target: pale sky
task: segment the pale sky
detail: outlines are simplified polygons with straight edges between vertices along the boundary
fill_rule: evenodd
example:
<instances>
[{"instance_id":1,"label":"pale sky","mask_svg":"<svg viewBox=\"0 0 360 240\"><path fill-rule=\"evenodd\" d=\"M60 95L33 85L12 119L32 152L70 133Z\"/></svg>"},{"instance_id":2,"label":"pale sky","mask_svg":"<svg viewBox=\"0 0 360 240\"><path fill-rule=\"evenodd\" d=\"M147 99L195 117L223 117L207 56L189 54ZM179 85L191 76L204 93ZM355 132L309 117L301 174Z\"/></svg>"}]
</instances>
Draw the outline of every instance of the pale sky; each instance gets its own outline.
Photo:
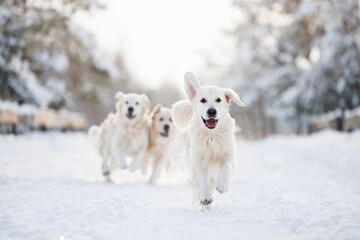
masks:
<instances>
[{"instance_id":1,"label":"pale sky","mask_svg":"<svg viewBox=\"0 0 360 240\"><path fill-rule=\"evenodd\" d=\"M232 0L183 0L179 1L169 0L103 0L107 8L103 10L95 10L90 14L80 14L75 18L75 22L94 34L100 48L110 57L121 51L131 75L142 84L155 88L164 81L174 81L178 86L182 85L182 79L185 72L189 70L196 72L205 71L207 54L220 63L225 65L231 61L234 40L224 34L222 30L232 30L236 21L238 12L231 4Z\"/></svg>"}]
</instances>

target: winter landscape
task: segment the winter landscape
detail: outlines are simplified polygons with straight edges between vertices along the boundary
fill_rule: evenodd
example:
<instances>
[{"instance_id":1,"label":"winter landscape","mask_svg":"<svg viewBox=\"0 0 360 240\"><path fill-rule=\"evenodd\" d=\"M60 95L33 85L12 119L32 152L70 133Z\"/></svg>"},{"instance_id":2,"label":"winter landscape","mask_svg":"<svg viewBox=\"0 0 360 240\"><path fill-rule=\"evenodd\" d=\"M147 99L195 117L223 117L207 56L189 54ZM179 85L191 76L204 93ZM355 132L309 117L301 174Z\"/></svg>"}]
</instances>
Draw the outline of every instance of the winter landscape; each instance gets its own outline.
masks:
<instances>
[{"instance_id":1,"label":"winter landscape","mask_svg":"<svg viewBox=\"0 0 360 240\"><path fill-rule=\"evenodd\" d=\"M131 174L119 170L115 177L116 184L106 183L101 176L100 165L101 159L93 149L85 134L77 133L60 134L56 133L45 134L37 133L17 137L0 136L0 234L2 239L201 239L242 239L360 239L360 132L345 134L333 131L325 131L309 136L273 136L260 141L237 141L237 173L230 186L229 192L223 195L217 194L215 206L208 211L200 212L200 206L192 204L191 190L186 184L186 176L179 171L163 174L158 185L147 185L147 177L137 172Z\"/></svg>"},{"instance_id":2,"label":"winter landscape","mask_svg":"<svg viewBox=\"0 0 360 240\"><path fill-rule=\"evenodd\" d=\"M2 0L0 4L0 239L287 239L360 239L360 13L358 0L252 0L181 0ZM234 90L246 107L223 94L222 103L233 102L227 109L235 120L236 172L231 180L228 192L223 194L216 192L211 207L200 206L200 201L193 203L193 196L189 182L188 166L182 155L184 136L177 132L178 139L157 152L157 157L170 148L176 159L169 171L162 171L158 183L150 184L151 168L145 175L138 169L132 172L119 162L119 155L112 155L116 161L110 180L102 161L105 150L99 148L101 142L130 137L134 127L120 137L118 129L125 129L125 122L116 122L110 113L121 112L116 104L128 104L120 98L129 93L139 94L141 107L145 123L165 120L154 116L159 104L170 108L174 103L187 97L184 88L184 73L192 70L198 77L201 85L214 85ZM102 124L108 115L109 124L97 131L97 142L87 134L91 126ZM150 143L153 135L149 134L128 148L140 148L140 142ZM166 120L170 125L174 118L169 108ZM169 137L168 130L157 135ZM209 119L215 127L219 119ZM111 151L117 153L118 149L112 144ZM130 167L133 159L125 159Z\"/></svg>"}]
</instances>

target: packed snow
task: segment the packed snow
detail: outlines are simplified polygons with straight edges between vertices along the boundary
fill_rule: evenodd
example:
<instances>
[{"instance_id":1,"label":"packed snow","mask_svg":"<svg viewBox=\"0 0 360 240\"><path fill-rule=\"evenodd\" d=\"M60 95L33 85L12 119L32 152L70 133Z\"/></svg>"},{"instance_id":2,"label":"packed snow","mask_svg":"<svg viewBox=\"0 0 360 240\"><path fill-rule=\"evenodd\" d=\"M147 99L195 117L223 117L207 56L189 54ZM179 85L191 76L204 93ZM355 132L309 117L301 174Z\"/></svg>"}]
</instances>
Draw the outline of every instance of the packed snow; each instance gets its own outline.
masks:
<instances>
[{"instance_id":1,"label":"packed snow","mask_svg":"<svg viewBox=\"0 0 360 240\"><path fill-rule=\"evenodd\" d=\"M215 194L215 205L209 210L201 211L199 205L192 205L192 193L186 182L185 175L178 171L163 174L159 185L150 185L146 183L148 176L142 176L139 172L131 173L123 170L115 172L114 179L115 183L105 183L101 175L100 159L84 133L34 133L20 136L0 135L0 235L2 239L242 239L360 239L360 131L349 134L326 131L309 136L274 136L263 140L255 141L237 140L237 156L238 169L227 194Z\"/></svg>"}]
</instances>

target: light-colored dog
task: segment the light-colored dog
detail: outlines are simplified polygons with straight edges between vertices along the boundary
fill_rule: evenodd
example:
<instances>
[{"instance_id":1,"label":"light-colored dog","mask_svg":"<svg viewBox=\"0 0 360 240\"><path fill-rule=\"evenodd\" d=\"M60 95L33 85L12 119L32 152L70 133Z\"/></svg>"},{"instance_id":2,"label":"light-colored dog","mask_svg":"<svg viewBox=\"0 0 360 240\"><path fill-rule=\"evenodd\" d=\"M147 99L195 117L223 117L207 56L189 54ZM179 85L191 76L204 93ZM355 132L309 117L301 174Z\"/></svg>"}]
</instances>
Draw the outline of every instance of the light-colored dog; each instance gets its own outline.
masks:
<instances>
[{"instance_id":1,"label":"light-colored dog","mask_svg":"<svg viewBox=\"0 0 360 240\"><path fill-rule=\"evenodd\" d=\"M110 113L108 116L100 126L92 126L89 130L89 135L95 144L102 158L102 172L105 177L109 176L116 161L119 167L123 169L127 168L126 157L132 157L132 161L129 166L130 171L134 171L139 168L146 154L149 142L149 126L148 115L150 102L147 96L143 94L140 95L132 93L128 94L123 94L121 91L115 94L116 101L116 114Z\"/></svg>"},{"instance_id":2,"label":"light-colored dog","mask_svg":"<svg viewBox=\"0 0 360 240\"><path fill-rule=\"evenodd\" d=\"M230 176L233 169L235 148L234 132L235 122L228 112L231 100L240 106L245 106L238 96L232 89L226 89L215 86L200 86L198 79L192 72L186 72L184 81L186 93L189 100L183 100L174 104L173 109L173 117L175 125L181 129L186 129L187 133L187 147L186 145L187 156L191 169L194 188L194 200L200 200L200 203L205 206L211 204L213 200L213 194L216 188L218 192L225 193L228 189Z\"/></svg>"},{"instance_id":3,"label":"light-colored dog","mask_svg":"<svg viewBox=\"0 0 360 240\"><path fill-rule=\"evenodd\" d=\"M143 172L146 172L146 169L149 164L152 165L152 174L148 183L155 184L165 166L168 171L174 156L174 141L176 137L176 129L172 119L172 114L171 109L160 106L162 105L157 105L154 109L150 116L150 140L147 157L144 163L143 168Z\"/></svg>"}]
</instances>

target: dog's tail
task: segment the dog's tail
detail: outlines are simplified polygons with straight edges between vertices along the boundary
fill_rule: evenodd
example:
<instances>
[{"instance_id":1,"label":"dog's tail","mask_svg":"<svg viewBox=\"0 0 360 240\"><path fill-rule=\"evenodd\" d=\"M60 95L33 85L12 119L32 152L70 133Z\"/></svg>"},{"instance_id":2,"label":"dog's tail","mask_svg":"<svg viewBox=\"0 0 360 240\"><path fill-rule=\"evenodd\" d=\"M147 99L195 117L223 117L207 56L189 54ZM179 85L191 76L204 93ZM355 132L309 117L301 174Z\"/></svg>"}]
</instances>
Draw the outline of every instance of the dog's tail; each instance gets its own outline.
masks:
<instances>
[{"instance_id":1,"label":"dog's tail","mask_svg":"<svg viewBox=\"0 0 360 240\"><path fill-rule=\"evenodd\" d=\"M172 111L174 123L177 128L182 131L186 130L186 129L190 122L192 118L193 114L193 109L192 105L189 100L182 100L175 103L172 108Z\"/></svg>"},{"instance_id":2,"label":"dog's tail","mask_svg":"<svg viewBox=\"0 0 360 240\"><path fill-rule=\"evenodd\" d=\"M98 149L100 148L100 144L101 144L100 138L101 130L99 126L94 125L90 127L88 131L88 136L95 147Z\"/></svg>"}]
</instances>

